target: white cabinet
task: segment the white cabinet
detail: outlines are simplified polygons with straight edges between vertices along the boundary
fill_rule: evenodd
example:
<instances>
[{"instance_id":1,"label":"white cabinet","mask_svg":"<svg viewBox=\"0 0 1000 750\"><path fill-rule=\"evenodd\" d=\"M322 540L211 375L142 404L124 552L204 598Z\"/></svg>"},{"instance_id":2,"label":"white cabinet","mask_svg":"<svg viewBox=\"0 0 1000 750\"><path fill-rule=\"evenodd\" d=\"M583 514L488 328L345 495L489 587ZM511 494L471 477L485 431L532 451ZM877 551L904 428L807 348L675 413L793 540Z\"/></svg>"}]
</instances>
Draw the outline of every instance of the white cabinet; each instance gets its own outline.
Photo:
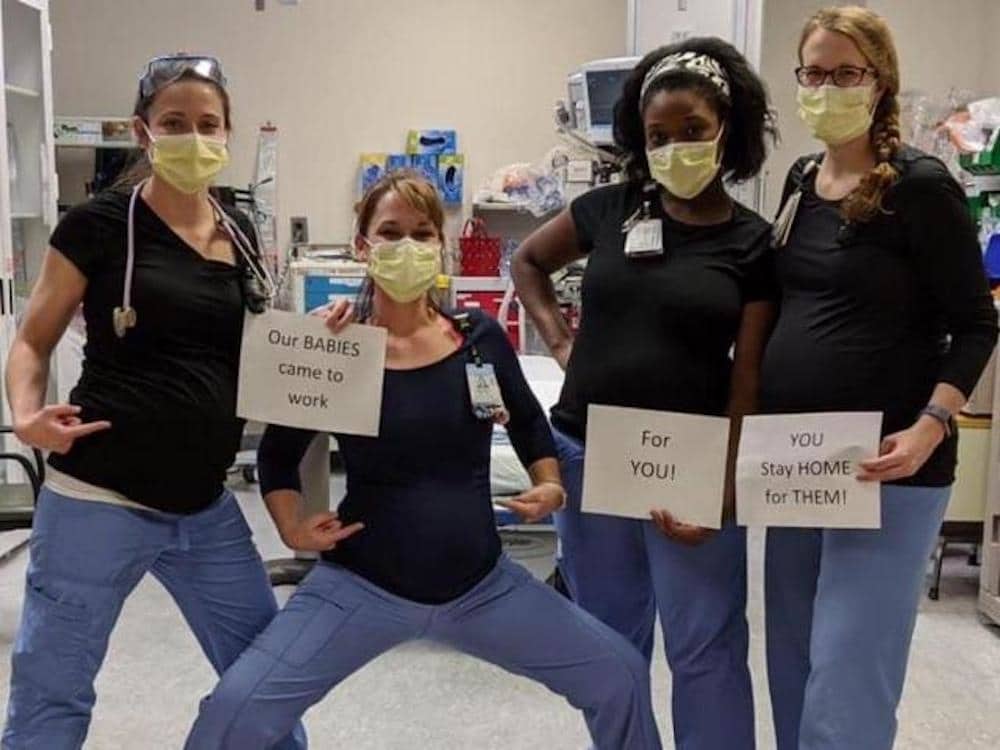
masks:
<instances>
[{"instance_id":1,"label":"white cabinet","mask_svg":"<svg viewBox=\"0 0 1000 750\"><path fill-rule=\"evenodd\" d=\"M0 0L0 79L3 85L3 95L0 99L0 366L5 367L7 354L25 301L38 272L49 234L56 220L57 184L55 180L51 75L51 35L47 0ZM0 410L0 423L9 424L11 420L5 393Z\"/></svg>"},{"instance_id":2,"label":"white cabinet","mask_svg":"<svg viewBox=\"0 0 1000 750\"><path fill-rule=\"evenodd\" d=\"M630 54L641 56L663 45L674 43L693 36L715 36L727 40L743 53L753 65L758 66L760 53L761 19L763 0L628 0L627 45Z\"/></svg>"}]
</instances>

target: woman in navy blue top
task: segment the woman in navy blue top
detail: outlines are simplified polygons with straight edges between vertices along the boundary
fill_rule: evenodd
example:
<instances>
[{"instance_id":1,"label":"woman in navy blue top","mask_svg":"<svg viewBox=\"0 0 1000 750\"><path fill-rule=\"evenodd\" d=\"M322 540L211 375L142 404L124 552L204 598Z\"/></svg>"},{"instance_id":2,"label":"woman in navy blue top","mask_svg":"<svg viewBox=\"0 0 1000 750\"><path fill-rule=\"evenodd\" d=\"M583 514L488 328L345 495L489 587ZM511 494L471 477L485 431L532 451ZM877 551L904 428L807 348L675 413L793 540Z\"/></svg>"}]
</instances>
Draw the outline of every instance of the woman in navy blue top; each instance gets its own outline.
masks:
<instances>
[{"instance_id":1,"label":"woman in navy blue top","mask_svg":"<svg viewBox=\"0 0 1000 750\"><path fill-rule=\"evenodd\" d=\"M323 557L272 624L229 671L204 705L186 746L191 750L205 748L264 749L288 732L305 710L365 663L398 644L420 638L437 641L539 681L583 711L596 747L608 750L660 748L644 659L626 640L533 578L527 570L503 556L493 514L489 479L491 434L494 422L505 424L518 455L532 477L534 488L507 504L526 521L537 520L560 508L565 501L553 441L542 410L527 385L512 348L498 324L480 313L448 316L432 300L430 290L440 269L443 209L434 187L416 175L394 173L373 187L359 205L357 250L369 263L370 280L354 312L341 303L326 314L330 327L337 332L353 318L389 329L379 437L337 436L347 472L347 494L336 512L302 518L298 466L314 433L270 426L261 445L259 462L264 498L284 541L292 548L321 551Z\"/></svg>"},{"instance_id":2,"label":"woman in navy blue top","mask_svg":"<svg viewBox=\"0 0 1000 750\"><path fill-rule=\"evenodd\" d=\"M511 415L506 427L522 464L529 467L556 455L547 420L525 381L512 348L496 321L477 311L457 319L442 315L444 325L469 327L454 352L439 361L413 369L386 369L379 437L335 434L347 472L347 493L337 511L342 524L361 523L365 529L323 553L324 560L338 564L390 592L421 603L442 604L466 593L494 569L501 554L490 489L490 453L492 422L474 417L466 387L466 366L473 362L473 346L494 367ZM315 434L308 431L269 426L261 445L259 459L262 493L300 488L298 466Z\"/></svg>"}]
</instances>

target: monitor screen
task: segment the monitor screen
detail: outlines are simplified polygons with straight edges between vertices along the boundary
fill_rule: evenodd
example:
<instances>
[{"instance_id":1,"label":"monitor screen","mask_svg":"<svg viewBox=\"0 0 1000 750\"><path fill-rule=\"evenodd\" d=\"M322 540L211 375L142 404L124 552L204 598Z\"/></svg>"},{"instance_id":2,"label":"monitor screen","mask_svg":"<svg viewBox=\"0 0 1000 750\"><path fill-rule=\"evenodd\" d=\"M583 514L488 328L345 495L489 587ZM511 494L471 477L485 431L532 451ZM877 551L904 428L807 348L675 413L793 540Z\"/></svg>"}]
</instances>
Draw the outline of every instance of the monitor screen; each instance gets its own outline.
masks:
<instances>
[{"instance_id":1,"label":"monitor screen","mask_svg":"<svg viewBox=\"0 0 1000 750\"><path fill-rule=\"evenodd\" d=\"M614 106L620 96L626 79L632 73L631 69L614 70L588 71L586 75L587 96L589 100L590 118L591 127L611 126L613 122L613 116Z\"/></svg>"}]
</instances>

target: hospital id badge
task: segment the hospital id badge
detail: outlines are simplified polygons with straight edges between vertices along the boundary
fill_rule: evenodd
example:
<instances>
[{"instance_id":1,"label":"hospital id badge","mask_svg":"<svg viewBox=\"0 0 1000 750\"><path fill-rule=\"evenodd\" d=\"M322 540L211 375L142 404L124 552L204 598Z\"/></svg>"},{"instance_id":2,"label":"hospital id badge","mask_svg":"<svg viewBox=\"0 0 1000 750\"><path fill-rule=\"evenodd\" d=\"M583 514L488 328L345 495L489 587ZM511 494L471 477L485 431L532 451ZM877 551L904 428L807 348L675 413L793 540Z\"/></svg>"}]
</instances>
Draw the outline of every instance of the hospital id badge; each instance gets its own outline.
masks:
<instances>
[{"instance_id":1,"label":"hospital id badge","mask_svg":"<svg viewBox=\"0 0 1000 750\"><path fill-rule=\"evenodd\" d=\"M628 230L624 253L627 257L632 258L662 255L664 251L663 244L663 228L661 219L644 219L637 222Z\"/></svg>"},{"instance_id":2,"label":"hospital id badge","mask_svg":"<svg viewBox=\"0 0 1000 750\"><path fill-rule=\"evenodd\" d=\"M507 422L508 415L493 365L487 363L483 364L467 364L467 377L473 412L476 417L481 420L488 420L503 424Z\"/></svg>"}]
</instances>

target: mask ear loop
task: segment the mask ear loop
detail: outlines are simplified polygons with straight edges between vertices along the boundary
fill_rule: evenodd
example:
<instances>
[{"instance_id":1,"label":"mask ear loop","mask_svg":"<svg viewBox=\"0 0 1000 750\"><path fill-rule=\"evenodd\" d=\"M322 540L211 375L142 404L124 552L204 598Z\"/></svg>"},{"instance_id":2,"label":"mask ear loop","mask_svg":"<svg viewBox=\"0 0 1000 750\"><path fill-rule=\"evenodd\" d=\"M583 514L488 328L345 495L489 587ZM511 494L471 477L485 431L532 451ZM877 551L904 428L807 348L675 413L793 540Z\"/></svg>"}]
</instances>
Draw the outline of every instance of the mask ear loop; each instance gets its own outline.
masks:
<instances>
[{"instance_id":1,"label":"mask ear loop","mask_svg":"<svg viewBox=\"0 0 1000 750\"><path fill-rule=\"evenodd\" d=\"M148 144L144 150L148 160L149 156L149 149L155 146L157 139L152 133L149 127L145 121L141 120L140 122L148 140Z\"/></svg>"},{"instance_id":2,"label":"mask ear loop","mask_svg":"<svg viewBox=\"0 0 1000 750\"><path fill-rule=\"evenodd\" d=\"M716 165L721 169L724 153L724 149L722 148L723 142L723 138L726 128L724 121L720 126L719 132L714 140L716 152Z\"/></svg>"},{"instance_id":3,"label":"mask ear loop","mask_svg":"<svg viewBox=\"0 0 1000 750\"><path fill-rule=\"evenodd\" d=\"M357 262L362 262L359 256L359 250L356 244L356 240L359 236L361 240L367 247L370 251L374 244L368 237L360 234L359 216L355 215L352 224L350 246L351 244L351 252L353 259Z\"/></svg>"}]
</instances>

